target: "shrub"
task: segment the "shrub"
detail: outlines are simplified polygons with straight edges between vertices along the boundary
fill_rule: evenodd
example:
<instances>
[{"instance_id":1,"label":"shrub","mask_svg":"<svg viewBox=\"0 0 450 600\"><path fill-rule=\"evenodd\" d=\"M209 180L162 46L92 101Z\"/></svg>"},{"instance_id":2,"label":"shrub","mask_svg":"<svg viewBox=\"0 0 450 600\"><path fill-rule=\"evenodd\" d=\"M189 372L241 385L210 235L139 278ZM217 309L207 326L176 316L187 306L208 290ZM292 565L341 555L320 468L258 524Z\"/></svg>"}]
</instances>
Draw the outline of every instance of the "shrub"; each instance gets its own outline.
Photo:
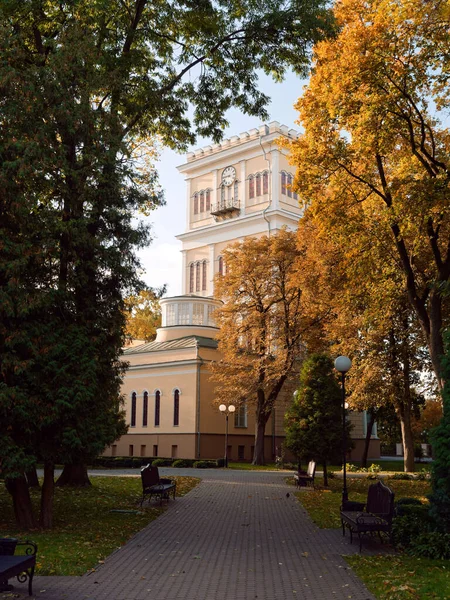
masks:
<instances>
[{"instance_id":1,"label":"shrub","mask_svg":"<svg viewBox=\"0 0 450 600\"><path fill-rule=\"evenodd\" d=\"M221 468L225 467L225 458L218 458L216 462L217 467Z\"/></svg>"},{"instance_id":2,"label":"shrub","mask_svg":"<svg viewBox=\"0 0 450 600\"><path fill-rule=\"evenodd\" d=\"M183 468L188 468L192 467L195 461L191 459L178 459L173 462L172 466L174 467Z\"/></svg>"},{"instance_id":3,"label":"shrub","mask_svg":"<svg viewBox=\"0 0 450 600\"><path fill-rule=\"evenodd\" d=\"M164 458L160 457L162 458L157 458L151 461L152 466L161 467L168 467L172 466L173 462L173 458Z\"/></svg>"},{"instance_id":4,"label":"shrub","mask_svg":"<svg viewBox=\"0 0 450 600\"><path fill-rule=\"evenodd\" d=\"M434 531L428 531L430 532L423 533L413 540L411 547L407 549L408 554L433 559L438 559L443 560L450 559L450 534Z\"/></svg>"},{"instance_id":5,"label":"shrub","mask_svg":"<svg viewBox=\"0 0 450 600\"><path fill-rule=\"evenodd\" d=\"M351 463L348 463L346 467L347 472L357 472L359 471L359 467Z\"/></svg>"},{"instance_id":6,"label":"shrub","mask_svg":"<svg viewBox=\"0 0 450 600\"><path fill-rule=\"evenodd\" d=\"M210 468L215 468L219 465L217 465L217 461L200 460L195 462L194 461L193 467L196 468L205 468L203 469Z\"/></svg>"},{"instance_id":7,"label":"shrub","mask_svg":"<svg viewBox=\"0 0 450 600\"><path fill-rule=\"evenodd\" d=\"M390 476L389 475L389 479L398 480L410 480L414 479L414 476L407 473L396 473Z\"/></svg>"},{"instance_id":8,"label":"shrub","mask_svg":"<svg viewBox=\"0 0 450 600\"><path fill-rule=\"evenodd\" d=\"M380 473L382 469L381 470L381 466L376 464L372 464L368 469L368 472L371 473Z\"/></svg>"},{"instance_id":9,"label":"shrub","mask_svg":"<svg viewBox=\"0 0 450 600\"><path fill-rule=\"evenodd\" d=\"M392 528L392 536L394 545L396 548L409 550L414 540L419 538L419 536L429 532L430 524L428 520L424 520L420 516L414 515L406 515L394 518Z\"/></svg>"}]
</instances>

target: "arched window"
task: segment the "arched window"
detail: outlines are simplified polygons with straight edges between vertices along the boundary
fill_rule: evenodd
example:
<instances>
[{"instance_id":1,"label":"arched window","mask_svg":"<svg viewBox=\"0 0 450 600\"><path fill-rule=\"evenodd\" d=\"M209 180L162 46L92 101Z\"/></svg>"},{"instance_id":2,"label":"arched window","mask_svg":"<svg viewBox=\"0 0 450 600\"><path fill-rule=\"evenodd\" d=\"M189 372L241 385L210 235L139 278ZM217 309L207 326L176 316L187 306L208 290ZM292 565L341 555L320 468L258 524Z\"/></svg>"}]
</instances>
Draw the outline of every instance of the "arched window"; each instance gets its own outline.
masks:
<instances>
[{"instance_id":1,"label":"arched window","mask_svg":"<svg viewBox=\"0 0 450 600\"><path fill-rule=\"evenodd\" d=\"M292 188L293 178L291 174L288 174L287 178L287 182L288 186L287 189L287 193L288 197L292 198Z\"/></svg>"},{"instance_id":2,"label":"arched window","mask_svg":"<svg viewBox=\"0 0 450 600\"><path fill-rule=\"evenodd\" d=\"M191 263L190 268L189 266L190 271L189 276L190 276L189 283L189 292L192 293L194 292L194 272L195 268L194 263Z\"/></svg>"},{"instance_id":3,"label":"arched window","mask_svg":"<svg viewBox=\"0 0 450 600\"><path fill-rule=\"evenodd\" d=\"M174 392L174 418L173 422L174 426L178 426L179 424L179 396L180 392L177 388Z\"/></svg>"},{"instance_id":4,"label":"arched window","mask_svg":"<svg viewBox=\"0 0 450 600\"><path fill-rule=\"evenodd\" d=\"M249 199L251 199L255 197L254 179L253 175L249 176Z\"/></svg>"},{"instance_id":5,"label":"arched window","mask_svg":"<svg viewBox=\"0 0 450 600\"><path fill-rule=\"evenodd\" d=\"M148 423L148 393L146 390L143 395L143 418L142 425L143 427L147 427Z\"/></svg>"},{"instance_id":6,"label":"arched window","mask_svg":"<svg viewBox=\"0 0 450 600\"><path fill-rule=\"evenodd\" d=\"M263 195L268 194L268 171L264 171L263 174Z\"/></svg>"},{"instance_id":7,"label":"arched window","mask_svg":"<svg viewBox=\"0 0 450 600\"><path fill-rule=\"evenodd\" d=\"M255 178L256 184L256 195L257 197L261 196L261 177L260 173L257 173Z\"/></svg>"},{"instance_id":8,"label":"arched window","mask_svg":"<svg viewBox=\"0 0 450 600\"><path fill-rule=\"evenodd\" d=\"M225 201L225 185L222 185L221 188L221 202L224 203Z\"/></svg>"},{"instance_id":9,"label":"arched window","mask_svg":"<svg viewBox=\"0 0 450 600\"><path fill-rule=\"evenodd\" d=\"M219 275L223 275L224 273L224 268L223 270L224 264L223 258L224 257L220 256L218 258L218 271Z\"/></svg>"},{"instance_id":10,"label":"arched window","mask_svg":"<svg viewBox=\"0 0 450 600\"><path fill-rule=\"evenodd\" d=\"M211 207L210 194L210 189L206 190L206 211L210 211Z\"/></svg>"},{"instance_id":11,"label":"arched window","mask_svg":"<svg viewBox=\"0 0 450 600\"><path fill-rule=\"evenodd\" d=\"M205 202L204 193L202 190L200 193L200 213L203 213L205 210Z\"/></svg>"},{"instance_id":12,"label":"arched window","mask_svg":"<svg viewBox=\"0 0 450 600\"><path fill-rule=\"evenodd\" d=\"M203 261L202 266L202 290L205 291L206 291L207 281L207 266L206 261Z\"/></svg>"},{"instance_id":13,"label":"arched window","mask_svg":"<svg viewBox=\"0 0 450 600\"><path fill-rule=\"evenodd\" d=\"M154 422L154 426L157 427L160 425L160 392L158 389L155 393L155 405Z\"/></svg>"},{"instance_id":14,"label":"arched window","mask_svg":"<svg viewBox=\"0 0 450 600\"><path fill-rule=\"evenodd\" d=\"M136 424L136 403L137 405L136 396L136 392L133 392L131 398L131 415L130 426L135 428Z\"/></svg>"},{"instance_id":15,"label":"arched window","mask_svg":"<svg viewBox=\"0 0 450 600\"><path fill-rule=\"evenodd\" d=\"M198 214L199 210L198 199L198 195L196 192L194 195L194 214Z\"/></svg>"},{"instance_id":16,"label":"arched window","mask_svg":"<svg viewBox=\"0 0 450 600\"><path fill-rule=\"evenodd\" d=\"M286 173L283 171L281 174L281 193L284 195L286 195L286 190L287 192L286 185L287 181L286 180Z\"/></svg>"},{"instance_id":17,"label":"arched window","mask_svg":"<svg viewBox=\"0 0 450 600\"><path fill-rule=\"evenodd\" d=\"M196 291L199 292L200 290L200 262L197 262L196 265Z\"/></svg>"}]
</instances>

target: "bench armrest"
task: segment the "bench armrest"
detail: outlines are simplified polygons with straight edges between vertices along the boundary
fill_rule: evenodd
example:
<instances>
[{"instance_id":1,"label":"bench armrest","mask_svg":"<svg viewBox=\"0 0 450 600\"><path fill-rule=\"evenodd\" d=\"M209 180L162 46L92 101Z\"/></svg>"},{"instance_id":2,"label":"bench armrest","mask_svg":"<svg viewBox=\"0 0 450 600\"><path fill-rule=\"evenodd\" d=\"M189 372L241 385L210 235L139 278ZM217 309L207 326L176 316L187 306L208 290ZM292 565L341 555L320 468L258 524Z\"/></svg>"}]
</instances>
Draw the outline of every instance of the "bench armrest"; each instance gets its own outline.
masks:
<instances>
[{"instance_id":1,"label":"bench armrest","mask_svg":"<svg viewBox=\"0 0 450 600\"><path fill-rule=\"evenodd\" d=\"M25 546L25 554L29 556L31 555L35 555L37 552L37 544L31 541L27 540L20 540L17 542L17 546Z\"/></svg>"}]
</instances>

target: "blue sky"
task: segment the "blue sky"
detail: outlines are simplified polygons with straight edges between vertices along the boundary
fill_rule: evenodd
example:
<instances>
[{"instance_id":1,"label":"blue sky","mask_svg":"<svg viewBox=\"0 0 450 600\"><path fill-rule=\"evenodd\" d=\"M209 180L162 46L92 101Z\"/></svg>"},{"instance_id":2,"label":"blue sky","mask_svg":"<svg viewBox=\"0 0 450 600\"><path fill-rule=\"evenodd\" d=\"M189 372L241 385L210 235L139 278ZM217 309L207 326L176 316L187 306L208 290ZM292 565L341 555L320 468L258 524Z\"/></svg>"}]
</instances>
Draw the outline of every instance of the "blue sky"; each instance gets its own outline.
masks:
<instances>
[{"instance_id":1,"label":"blue sky","mask_svg":"<svg viewBox=\"0 0 450 600\"><path fill-rule=\"evenodd\" d=\"M153 287L158 287L166 283L168 287L167 297L181 294L181 243L174 239L176 235L185 231L186 199L186 191L184 178L175 168L185 162L185 156L165 149L157 166L161 185L165 189L166 206L155 211L149 219L152 225L154 239L151 246L138 253L144 270L142 277L147 284ZM260 87L272 99L268 109L270 116L268 122L277 121L291 128L301 129L295 122L298 116L293 105L301 94L305 81L290 73L282 83L275 83L269 77L261 76ZM226 138L260 125L261 121L233 110L227 116L230 125L225 131ZM195 146L197 148L209 144L210 140L200 138Z\"/></svg>"}]
</instances>

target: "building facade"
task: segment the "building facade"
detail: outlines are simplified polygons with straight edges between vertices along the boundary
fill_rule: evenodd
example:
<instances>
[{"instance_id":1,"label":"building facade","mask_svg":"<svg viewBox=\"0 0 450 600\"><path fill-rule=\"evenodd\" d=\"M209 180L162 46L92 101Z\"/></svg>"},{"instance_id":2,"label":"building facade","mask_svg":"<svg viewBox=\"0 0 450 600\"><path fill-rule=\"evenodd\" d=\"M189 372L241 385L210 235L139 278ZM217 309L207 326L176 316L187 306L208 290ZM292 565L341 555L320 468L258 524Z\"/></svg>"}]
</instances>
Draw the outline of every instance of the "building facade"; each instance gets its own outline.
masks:
<instances>
[{"instance_id":1,"label":"building facade","mask_svg":"<svg viewBox=\"0 0 450 600\"><path fill-rule=\"evenodd\" d=\"M245 238L272 234L284 227L295 231L301 214L297 196L291 189L294 173L287 159L287 151L279 146L279 138L294 139L299 134L275 121L221 142L189 153L185 164L178 169L186 178L186 231L177 237L182 243L182 296L162 300L162 325L154 342L132 346L124 350L123 357L129 364L123 387L129 432L106 451L107 455L194 458L217 458L225 455L224 438L225 421L214 400L214 389L209 376L208 363L219 358L213 313L219 302L214 296L214 277L226 269L222 254L226 247ZM233 460L252 460L255 423L250 407L243 406L229 419L228 456ZM270 460L280 453L284 435L283 423L285 409L290 399L281 400L266 428L265 455ZM354 459L360 454L366 415L353 415L355 444ZM374 435L370 452L373 457L379 455L379 443Z\"/></svg>"}]
</instances>

